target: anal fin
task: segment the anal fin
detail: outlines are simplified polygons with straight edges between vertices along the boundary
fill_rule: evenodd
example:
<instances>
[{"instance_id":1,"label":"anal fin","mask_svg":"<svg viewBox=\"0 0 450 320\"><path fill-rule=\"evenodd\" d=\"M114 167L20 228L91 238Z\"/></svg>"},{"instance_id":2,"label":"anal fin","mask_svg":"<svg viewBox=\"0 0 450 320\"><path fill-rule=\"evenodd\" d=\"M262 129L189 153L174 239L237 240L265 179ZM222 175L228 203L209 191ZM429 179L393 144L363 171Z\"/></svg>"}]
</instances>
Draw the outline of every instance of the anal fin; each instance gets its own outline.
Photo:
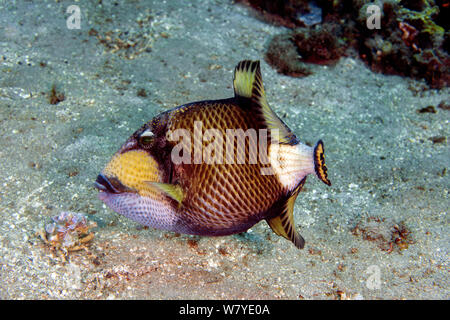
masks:
<instances>
[{"instance_id":1,"label":"anal fin","mask_svg":"<svg viewBox=\"0 0 450 320\"><path fill-rule=\"evenodd\" d=\"M294 243L297 248L302 249L304 248L305 242L304 238L296 231L295 226L293 212L295 201L304 184L306 180L306 176L297 186L291 194L285 203L280 213L274 217L266 220L271 228L277 235L281 236Z\"/></svg>"}]
</instances>

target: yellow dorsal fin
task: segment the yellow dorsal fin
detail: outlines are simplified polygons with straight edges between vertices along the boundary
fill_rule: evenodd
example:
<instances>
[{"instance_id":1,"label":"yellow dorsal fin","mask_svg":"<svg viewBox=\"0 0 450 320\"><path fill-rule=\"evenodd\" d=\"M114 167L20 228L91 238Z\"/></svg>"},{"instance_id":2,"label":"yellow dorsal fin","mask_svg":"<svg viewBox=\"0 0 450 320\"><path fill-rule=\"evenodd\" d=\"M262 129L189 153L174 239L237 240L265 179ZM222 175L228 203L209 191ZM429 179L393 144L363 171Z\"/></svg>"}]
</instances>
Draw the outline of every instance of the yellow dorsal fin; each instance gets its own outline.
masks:
<instances>
[{"instance_id":1,"label":"yellow dorsal fin","mask_svg":"<svg viewBox=\"0 0 450 320\"><path fill-rule=\"evenodd\" d=\"M278 142L292 144L296 139L292 132L288 128L278 117L270 107L267 102L260 69L260 62L258 61L243 60L235 67L234 81L233 81L235 96L250 99L254 102L258 112L263 116L265 124L272 133L275 130L279 130L279 134L273 134L274 139L278 137Z\"/></svg>"},{"instance_id":2,"label":"yellow dorsal fin","mask_svg":"<svg viewBox=\"0 0 450 320\"><path fill-rule=\"evenodd\" d=\"M240 97L251 98L253 90L253 85L255 81L256 75L256 69L259 69L259 61L242 60L236 67L235 70L233 83L235 95Z\"/></svg>"},{"instance_id":3,"label":"yellow dorsal fin","mask_svg":"<svg viewBox=\"0 0 450 320\"><path fill-rule=\"evenodd\" d=\"M184 198L184 194L182 189L180 185L156 182L148 181L146 183L154 187L160 191L161 191L171 198L175 200L176 200L180 206Z\"/></svg>"},{"instance_id":4,"label":"yellow dorsal fin","mask_svg":"<svg viewBox=\"0 0 450 320\"><path fill-rule=\"evenodd\" d=\"M296 231L295 226L293 212L295 201L304 184L306 180L306 176L299 184L291 194L291 195L286 202L280 214L273 218L266 220L271 228L276 234L285 238L293 242L296 247L300 249L304 248L305 241L301 235Z\"/></svg>"}]
</instances>

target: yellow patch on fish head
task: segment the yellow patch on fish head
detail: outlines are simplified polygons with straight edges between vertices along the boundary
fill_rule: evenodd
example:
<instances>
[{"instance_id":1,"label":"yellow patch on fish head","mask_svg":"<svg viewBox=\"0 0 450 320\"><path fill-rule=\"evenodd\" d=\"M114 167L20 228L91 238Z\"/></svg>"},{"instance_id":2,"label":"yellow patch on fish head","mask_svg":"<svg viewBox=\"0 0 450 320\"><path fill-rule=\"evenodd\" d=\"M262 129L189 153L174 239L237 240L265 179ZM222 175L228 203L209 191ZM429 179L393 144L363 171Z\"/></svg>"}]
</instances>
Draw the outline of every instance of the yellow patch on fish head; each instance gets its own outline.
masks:
<instances>
[{"instance_id":1,"label":"yellow patch on fish head","mask_svg":"<svg viewBox=\"0 0 450 320\"><path fill-rule=\"evenodd\" d=\"M142 196L153 196L157 191L148 184L148 182L160 182L161 178L158 167L158 164L156 160L144 150L133 150L122 153L117 153L106 166L102 173L108 177L114 177L120 181L124 186L137 191Z\"/></svg>"}]
</instances>

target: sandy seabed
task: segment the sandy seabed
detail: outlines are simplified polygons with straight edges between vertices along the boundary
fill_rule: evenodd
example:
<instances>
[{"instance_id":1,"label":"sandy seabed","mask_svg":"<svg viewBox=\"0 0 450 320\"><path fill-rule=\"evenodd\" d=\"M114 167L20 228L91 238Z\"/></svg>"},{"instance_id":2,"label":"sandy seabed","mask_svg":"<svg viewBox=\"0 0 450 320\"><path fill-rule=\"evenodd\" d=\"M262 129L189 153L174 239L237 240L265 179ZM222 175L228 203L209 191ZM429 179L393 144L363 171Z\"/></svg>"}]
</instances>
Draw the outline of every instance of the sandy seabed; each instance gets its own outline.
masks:
<instances>
[{"instance_id":1,"label":"sandy seabed","mask_svg":"<svg viewBox=\"0 0 450 320\"><path fill-rule=\"evenodd\" d=\"M436 107L443 101L449 103L449 89L426 90L425 82L373 73L359 60L343 57L334 67L315 66L313 75L303 78L291 78L278 74L263 61L265 46L270 37L285 30L259 21L248 8L223 0L177 1L130 1L116 5L112 2L80 2L80 29L68 29L66 24L68 1L5 1L0 3L0 201L0 299L449 299L449 180L447 171L450 155L447 143L450 111ZM297 228L307 242L304 250L298 250L289 242L273 234L265 222L261 222L244 234L214 238L190 236L143 228L106 208L98 198L93 183L98 173L130 134L158 113L191 101L226 98L233 95L232 80L234 66L242 59L260 59L268 101L301 141L313 144L320 138L325 142L329 177L334 186L328 188L315 178L309 178L294 207ZM33 234L63 210L82 213L98 225L88 251L83 250L69 254L69 262L65 263ZM407 245L388 245L396 225L407 229ZM54 105L48 102L53 84L57 93L64 93L64 100ZM416 111L432 105L437 113L421 113Z\"/></svg>"}]
</instances>

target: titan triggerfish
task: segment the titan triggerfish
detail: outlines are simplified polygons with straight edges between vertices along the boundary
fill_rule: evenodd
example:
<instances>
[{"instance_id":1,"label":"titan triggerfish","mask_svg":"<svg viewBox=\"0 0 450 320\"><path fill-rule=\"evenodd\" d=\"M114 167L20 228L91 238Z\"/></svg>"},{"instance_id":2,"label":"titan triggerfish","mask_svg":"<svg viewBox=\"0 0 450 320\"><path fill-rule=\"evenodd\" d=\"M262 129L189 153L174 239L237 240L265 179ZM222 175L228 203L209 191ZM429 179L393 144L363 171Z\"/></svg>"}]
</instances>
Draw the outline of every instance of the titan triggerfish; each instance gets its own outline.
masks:
<instances>
[{"instance_id":1,"label":"titan triggerfish","mask_svg":"<svg viewBox=\"0 0 450 320\"><path fill-rule=\"evenodd\" d=\"M326 184L330 185L324 158L324 146L320 139L314 147L301 143L287 126L268 105L263 85L259 61L243 60L236 66L233 80L234 98L200 101L182 105L158 115L135 132L119 149L96 179L95 186L100 190L99 198L113 210L141 224L155 228L181 233L209 236L221 236L244 232L264 218L276 234L290 240L299 248L303 248L305 241L295 228L293 213L294 203L306 180L307 175L313 174Z\"/></svg>"}]
</instances>

